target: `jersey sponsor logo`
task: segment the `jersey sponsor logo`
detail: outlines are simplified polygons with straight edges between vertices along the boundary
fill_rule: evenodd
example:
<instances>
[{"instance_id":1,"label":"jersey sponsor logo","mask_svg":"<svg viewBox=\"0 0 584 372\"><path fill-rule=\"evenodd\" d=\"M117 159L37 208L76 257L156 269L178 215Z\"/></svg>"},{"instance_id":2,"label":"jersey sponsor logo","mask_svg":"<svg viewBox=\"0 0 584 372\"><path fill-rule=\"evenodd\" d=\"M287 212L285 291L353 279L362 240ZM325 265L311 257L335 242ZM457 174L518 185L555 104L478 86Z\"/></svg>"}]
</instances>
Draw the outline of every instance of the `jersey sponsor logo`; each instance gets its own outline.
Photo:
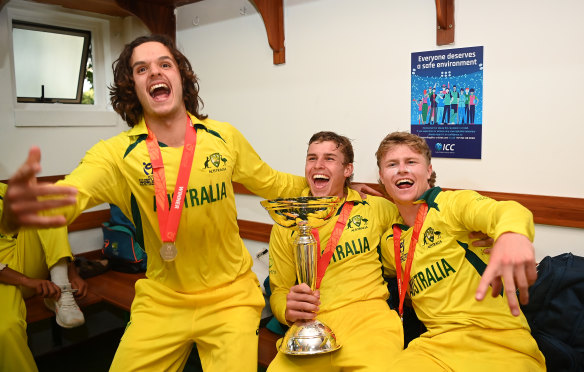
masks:
<instances>
[{"instance_id":1,"label":"jersey sponsor logo","mask_svg":"<svg viewBox=\"0 0 584 372\"><path fill-rule=\"evenodd\" d=\"M225 166L228 160L228 159L223 156L219 153L214 153L208 156L207 155L204 165L203 169L208 169L210 174L211 173L220 172L227 170L226 166ZM221 163L224 166L220 167Z\"/></svg>"},{"instance_id":2,"label":"jersey sponsor logo","mask_svg":"<svg viewBox=\"0 0 584 372\"><path fill-rule=\"evenodd\" d=\"M142 163L142 167L143 173L148 177L144 178L140 178L139 181L138 179L140 186L153 186L154 184L153 171L152 164L149 162L144 162Z\"/></svg>"},{"instance_id":3,"label":"jersey sponsor logo","mask_svg":"<svg viewBox=\"0 0 584 372\"><path fill-rule=\"evenodd\" d=\"M340 261L351 256L364 253L370 251L370 246L367 237L359 238L358 239L345 242L344 245L342 244L337 245L333 253L332 257L334 262Z\"/></svg>"},{"instance_id":4,"label":"jersey sponsor logo","mask_svg":"<svg viewBox=\"0 0 584 372\"><path fill-rule=\"evenodd\" d=\"M205 205L222 200L227 197L225 181L214 185L203 186L199 188L195 188L184 190L184 207L186 208ZM169 207L172 203L173 194L167 194ZM154 211L156 211L156 199L153 195L153 201Z\"/></svg>"},{"instance_id":5,"label":"jersey sponsor logo","mask_svg":"<svg viewBox=\"0 0 584 372\"><path fill-rule=\"evenodd\" d=\"M440 240L441 234L441 232L433 229L434 228L430 227L424 232L423 244L424 246L429 245L425 248L431 248L443 242Z\"/></svg>"},{"instance_id":6,"label":"jersey sponsor logo","mask_svg":"<svg viewBox=\"0 0 584 372\"><path fill-rule=\"evenodd\" d=\"M414 297L429 288L433 285L455 273L456 271L447 261L446 259L442 258L442 259L434 263L412 276L409 282L409 287L410 297Z\"/></svg>"},{"instance_id":7,"label":"jersey sponsor logo","mask_svg":"<svg viewBox=\"0 0 584 372\"><path fill-rule=\"evenodd\" d=\"M352 229L352 231L362 230L368 228L367 223L368 223L368 219L363 217L360 215L356 215L349 219L347 223L347 228L345 229Z\"/></svg>"}]
</instances>

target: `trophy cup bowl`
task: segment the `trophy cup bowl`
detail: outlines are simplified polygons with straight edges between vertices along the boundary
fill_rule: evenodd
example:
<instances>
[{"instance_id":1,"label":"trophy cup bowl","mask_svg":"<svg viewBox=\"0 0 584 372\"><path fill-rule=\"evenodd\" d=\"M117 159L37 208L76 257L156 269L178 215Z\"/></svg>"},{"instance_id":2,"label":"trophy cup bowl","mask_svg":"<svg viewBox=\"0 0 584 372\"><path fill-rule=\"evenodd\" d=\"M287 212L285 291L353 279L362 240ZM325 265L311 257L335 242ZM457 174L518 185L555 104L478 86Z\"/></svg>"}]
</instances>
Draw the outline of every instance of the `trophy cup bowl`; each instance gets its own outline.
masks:
<instances>
[{"instance_id":1,"label":"trophy cup bowl","mask_svg":"<svg viewBox=\"0 0 584 372\"><path fill-rule=\"evenodd\" d=\"M279 225L286 228L298 228L298 235L295 241L295 258L298 283L305 283L314 291L316 287L318 249L316 242L310 231L312 227L317 228L323 225L333 216L341 202L340 197L313 197L286 198L261 201L261 205L268 211L272 219ZM285 334L279 346L281 352L291 355L313 355L331 352L337 350L341 347L331 329L319 320L300 320L294 323Z\"/></svg>"}]
</instances>

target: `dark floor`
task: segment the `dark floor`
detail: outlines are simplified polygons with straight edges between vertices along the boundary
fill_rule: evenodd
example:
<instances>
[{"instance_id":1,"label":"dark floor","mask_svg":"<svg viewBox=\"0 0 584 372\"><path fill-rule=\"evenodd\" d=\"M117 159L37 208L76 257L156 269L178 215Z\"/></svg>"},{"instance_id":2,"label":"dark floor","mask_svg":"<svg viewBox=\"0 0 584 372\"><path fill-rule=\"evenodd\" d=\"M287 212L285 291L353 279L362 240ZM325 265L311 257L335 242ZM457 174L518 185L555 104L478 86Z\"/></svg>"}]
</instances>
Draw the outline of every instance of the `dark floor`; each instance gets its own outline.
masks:
<instances>
[{"instance_id":1,"label":"dark floor","mask_svg":"<svg viewBox=\"0 0 584 372\"><path fill-rule=\"evenodd\" d=\"M102 334L85 341L36 358L37 365L40 372L104 372L108 371L112 360L124 330L120 328ZM184 370L186 372L203 372L196 353L191 355Z\"/></svg>"},{"instance_id":2,"label":"dark floor","mask_svg":"<svg viewBox=\"0 0 584 372\"><path fill-rule=\"evenodd\" d=\"M56 351L37 357L36 360L39 372L107 372L109 368L119 342L124 330L122 327L118 329L112 330L70 346L62 348ZM183 372L202 372L202 368L195 349L194 348ZM265 372L266 368L258 367L258 372Z\"/></svg>"},{"instance_id":3,"label":"dark floor","mask_svg":"<svg viewBox=\"0 0 584 372\"><path fill-rule=\"evenodd\" d=\"M128 313L105 303L100 303L84 308L85 324L77 328L65 329L58 326L53 318L29 324L27 329L29 344L40 372L107 372L110 366L129 318ZM186 372L202 372L199 359L195 348L184 370Z\"/></svg>"},{"instance_id":4,"label":"dark floor","mask_svg":"<svg viewBox=\"0 0 584 372\"><path fill-rule=\"evenodd\" d=\"M88 340L44 355L36 358L37 365L40 372L50 372L54 371L65 372L77 372L81 371L88 372L101 372L108 371L120 339L125 329L122 328L110 331L94 337Z\"/></svg>"}]
</instances>

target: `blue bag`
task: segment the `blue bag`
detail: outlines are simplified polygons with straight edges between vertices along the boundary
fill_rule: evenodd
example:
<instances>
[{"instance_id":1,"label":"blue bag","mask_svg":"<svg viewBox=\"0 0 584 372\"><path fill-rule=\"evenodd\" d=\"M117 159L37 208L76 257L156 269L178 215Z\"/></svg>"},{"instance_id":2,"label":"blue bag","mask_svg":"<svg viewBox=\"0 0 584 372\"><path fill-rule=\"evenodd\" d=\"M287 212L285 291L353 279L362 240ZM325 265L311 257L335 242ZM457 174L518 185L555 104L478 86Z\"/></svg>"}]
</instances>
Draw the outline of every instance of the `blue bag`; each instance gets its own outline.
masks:
<instances>
[{"instance_id":1,"label":"blue bag","mask_svg":"<svg viewBox=\"0 0 584 372\"><path fill-rule=\"evenodd\" d=\"M134 225L132 223L117 206L110 204L111 217L109 222L102 223L102 229L104 237L104 246L102 250L104 256L110 260L112 270L129 273L145 272L147 263L147 256L145 251L136 240L136 233Z\"/></svg>"}]
</instances>

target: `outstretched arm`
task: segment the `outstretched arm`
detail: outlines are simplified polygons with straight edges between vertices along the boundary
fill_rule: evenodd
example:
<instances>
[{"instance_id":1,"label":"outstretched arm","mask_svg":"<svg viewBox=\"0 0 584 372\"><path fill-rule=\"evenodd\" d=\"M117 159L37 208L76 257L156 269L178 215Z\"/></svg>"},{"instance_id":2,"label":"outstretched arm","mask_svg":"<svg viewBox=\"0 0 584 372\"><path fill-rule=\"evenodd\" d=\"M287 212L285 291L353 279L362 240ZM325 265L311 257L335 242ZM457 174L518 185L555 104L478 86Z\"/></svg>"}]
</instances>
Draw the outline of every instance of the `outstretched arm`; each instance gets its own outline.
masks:
<instances>
[{"instance_id":1,"label":"outstretched arm","mask_svg":"<svg viewBox=\"0 0 584 372\"><path fill-rule=\"evenodd\" d=\"M63 215L49 216L40 215L39 212L69 205L75 204L76 189L71 187L58 186L48 183L37 183L36 175L41 169L40 163L41 155L39 147L32 147L26 160L9 180L8 187L4 196L4 205L0 222L0 230L9 233L17 231L22 226L41 228L58 227L66 224L66 219Z\"/></svg>"},{"instance_id":2,"label":"outstretched arm","mask_svg":"<svg viewBox=\"0 0 584 372\"><path fill-rule=\"evenodd\" d=\"M534 249L532 243L526 236L516 233L507 232L500 235L493 246L488 266L483 274L475 296L477 300L481 301L485 296L489 285L492 286L492 296L495 297L500 293L504 283L505 291L512 314L517 317L520 313L520 310L515 290L519 289L520 295L520 300L522 304L527 304L529 299L528 287L535 282L537 278L537 274Z\"/></svg>"}]
</instances>

